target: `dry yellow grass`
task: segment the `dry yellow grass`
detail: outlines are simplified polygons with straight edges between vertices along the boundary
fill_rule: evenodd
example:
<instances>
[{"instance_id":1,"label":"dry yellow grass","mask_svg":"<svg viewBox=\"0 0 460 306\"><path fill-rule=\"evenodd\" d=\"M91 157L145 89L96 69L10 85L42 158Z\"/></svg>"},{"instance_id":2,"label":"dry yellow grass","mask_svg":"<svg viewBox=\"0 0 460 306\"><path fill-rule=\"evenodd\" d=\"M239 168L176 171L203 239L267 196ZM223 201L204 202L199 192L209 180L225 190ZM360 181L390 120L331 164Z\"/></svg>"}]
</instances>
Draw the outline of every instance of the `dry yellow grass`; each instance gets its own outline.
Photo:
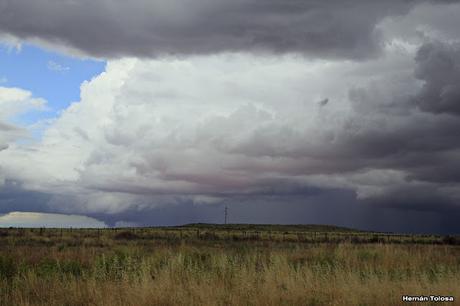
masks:
<instances>
[{"instance_id":1,"label":"dry yellow grass","mask_svg":"<svg viewBox=\"0 0 460 306\"><path fill-rule=\"evenodd\" d=\"M145 240L111 240L105 237L99 246L90 241L72 246L27 244L25 240L12 244L14 240L4 241L0 254L0 305L105 305L109 306L126 305L369 305L399 305L403 294L415 295L426 294L453 295L460 300L460 248L456 246L438 245L392 244L308 243L304 244L275 242L270 244L250 242L226 243L221 241L198 244L194 241L171 243L167 241Z\"/></svg>"}]
</instances>

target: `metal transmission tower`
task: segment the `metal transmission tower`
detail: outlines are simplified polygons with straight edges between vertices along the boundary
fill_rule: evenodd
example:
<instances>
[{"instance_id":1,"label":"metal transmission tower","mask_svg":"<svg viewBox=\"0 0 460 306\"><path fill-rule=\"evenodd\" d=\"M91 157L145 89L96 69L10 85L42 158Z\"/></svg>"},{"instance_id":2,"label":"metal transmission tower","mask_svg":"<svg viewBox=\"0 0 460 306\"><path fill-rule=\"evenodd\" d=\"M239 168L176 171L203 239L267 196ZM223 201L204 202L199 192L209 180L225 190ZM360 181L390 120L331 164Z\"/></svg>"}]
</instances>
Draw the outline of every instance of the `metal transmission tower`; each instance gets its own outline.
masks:
<instances>
[{"instance_id":1,"label":"metal transmission tower","mask_svg":"<svg viewBox=\"0 0 460 306\"><path fill-rule=\"evenodd\" d=\"M228 218L228 208L229 207L225 206L225 224L227 224Z\"/></svg>"}]
</instances>

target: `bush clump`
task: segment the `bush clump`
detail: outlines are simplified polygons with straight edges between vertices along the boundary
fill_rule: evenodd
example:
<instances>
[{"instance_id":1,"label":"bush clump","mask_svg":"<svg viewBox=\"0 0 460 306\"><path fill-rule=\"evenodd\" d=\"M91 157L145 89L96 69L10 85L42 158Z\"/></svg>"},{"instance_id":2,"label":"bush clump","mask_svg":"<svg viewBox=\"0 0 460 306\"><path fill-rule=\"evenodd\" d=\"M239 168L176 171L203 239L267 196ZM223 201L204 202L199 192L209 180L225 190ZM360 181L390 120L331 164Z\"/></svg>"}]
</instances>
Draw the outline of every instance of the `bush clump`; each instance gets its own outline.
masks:
<instances>
[{"instance_id":1,"label":"bush clump","mask_svg":"<svg viewBox=\"0 0 460 306\"><path fill-rule=\"evenodd\" d=\"M133 240L140 239L140 236L130 231L123 231L121 232L116 234L114 238L114 239L119 240Z\"/></svg>"}]
</instances>

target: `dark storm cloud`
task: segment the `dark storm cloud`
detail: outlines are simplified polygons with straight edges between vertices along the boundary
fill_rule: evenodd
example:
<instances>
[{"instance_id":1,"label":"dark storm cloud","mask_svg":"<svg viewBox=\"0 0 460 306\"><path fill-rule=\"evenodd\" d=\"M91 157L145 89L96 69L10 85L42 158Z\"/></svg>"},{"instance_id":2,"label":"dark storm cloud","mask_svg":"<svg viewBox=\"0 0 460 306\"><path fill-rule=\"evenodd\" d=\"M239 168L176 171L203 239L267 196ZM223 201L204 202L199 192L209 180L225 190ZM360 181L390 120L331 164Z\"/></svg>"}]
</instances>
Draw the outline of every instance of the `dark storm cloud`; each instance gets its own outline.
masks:
<instances>
[{"instance_id":1,"label":"dark storm cloud","mask_svg":"<svg viewBox=\"0 0 460 306\"><path fill-rule=\"evenodd\" d=\"M455 209L445 211L413 210L409 207L404 210L390 206L385 202L381 205L371 202L357 200L355 194L349 190L330 189L315 194L286 196L275 195L269 196L252 195L244 196L235 196L217 204L209 205L198 205L190 201L185 200L172 203L166 202L159 206L142 210L132 209L110 215L97 213L89 215L92 217L101 220L112 226L172 226L193 223L224 223L224 208L228 207L228 220L232 223L285 224L329 224L364 230L415 233L428 233L447 234L460 233L460 230L456 221L460 215L460 211Z\"/></svg>"},{"instance_id":2,"label":"dark storm cloud","mask_svg":"<svg viewBox=\"0 0 460 306\"><path fill-rule=\"evenodd\" d=\"M51 208L47 204L51 196L45 193L30 191L24 189L21 183L9 180L6 180L3 186L0 184L0 214L8 213L14 211L20 211L29 212L33 211L38 212L53 212Z\"/></svg>"},{"instance_id":3,"label":"dark storm cloud","mask_svg":"<svg viewBox=\"0 0 460 306\"><path fill-rule=\"evenodd\" d=\"M460 212L460 207L455 203L459 200L449 196L441 190L443 186L426 184L421 184L417 186L397 186L386 191L383 196L373 198L371 201L363 201L366 202L370 202L371 204L406 211L424 211L440 213L453 213L458 215Z\"/></svg>"},{"instance_id":4,"label":"dark storm cloud","mask_svg":"<svg viewBox=\"0 0 460 306\"><path fill-rule=\"evenodd\" d=\"M324 131L323 141L307 142L308 134L296 132L294 128L283 126L274 131L270 129L256 131L249 139L233 150L238 153L253 157L269 156L275 158L286 158L278 170L295 175L306 174L336 173L356 171L368 168L393 169L407 170L414 173L417 177L425 179L444 180L449 177L454 178L457 171L455 167L452 168L448 165L457 164L458 155L454 151L459 149L458 132L460 128L460 120L454 116L423 114L418 114L411 116L379 116L366 121L357 116L351 118L344 123L339 130L335 131L327 138L329 131ZM278 139L282 139L286 145L281 147L272 142L274 135ZM258 172L258 163L241 165ZM430 170L440 170L429 174Z\"/></svg>"},{"instance_id":5,"label":"dark storm cloud","mask_svg":"<svg viewBox=\"0 0 460 306\"><path fill-rule=\"evenodd\" d=\"M151 205L142 209L132 207L117 213L96 213L86 212L85 215L103 221L110 226L166 226L200 222L211 223L222 223L225 205L229 210L229 222L234 223L292 224L330 224L365 230L417 233L430 233L447 234L460 233L457 221L460 216L460 211L451 200L429 188L424 187L411 190L400 188L387 193L385 197L375 198L370 201L357 199L354 192L346 189L318 189L314 192L307 191L281 195L277 194L237 195L231 196L216 204L198 204L186 198L160 201L153 199ZM5 186L0 191L0 215L15 211L51 213L82 213L76 207L73 211L64 205L70 198L63 197L54 207L49 201L50 195L26 190L17 182L7 181Z\"/></svg>"},{"instance_id":6,"label":"dark storm cloud","mask_svg":"<svg viewBox=\"0 0 460 306\"><path fill-rule=\"evenodd\" d=\"M415 58L414 76L423 82L420 89L410 96L408 88L401 89L405 94L400 94L391 87L382 86L383 97L379 97L374 89L365 87L351 89L349 97L355 112L338 129L331 131L326 124L317 132L319 136L313 141L310 134L302 132L292 126L276 125L259 129L248 139L234 148L234 152L255 158L268 156L272 158L284 159L279 168L270 168L291 175L340 175L349 180L362 176L350 185L356 184L358 190L372 185L381 188L378 195L373 195L357 201L373 207L383 207L411 215L415 211L442 216L460 216L460 140L459 136L460 126L460 98L454 95L460 91L460 47L447 43L429 42L420 47ZM383 186L379 179L387 169L404 174L404 178L399 181L395 180L388 186ZM255 172L260 170L256 162L242 166ZM282 146L277 145L272 139L277 139L283 142ZM454 228L450 217L450 231ZM375 169L372 173L364 174L370 169Z\"/></svg>"},{"instance_id":7,"label":"dark storm cloud","mask_svg":"<svg viewBox=\"0 0 460 306\"><path fill-rule=\"evenodd\" d=\"M456 116L460 115L460 46L444 43L437 42L424 44L418 51L416 58L415 76L424 82L422 88L414 97L399 100L384 107L394 109L405 109L405 112L397 112L392 114L377 107L378 113L385 115L372 124L372 128L359 126L351 129L355 133L349 133L345 128L340 148L333 148L339 152L348 152L348 156L362 163L370 159L374 167L400 169L405 171L409 174L408 178L437 183L460 183L460 154L460 138L458 137L460 129L460 119ZM372 96L366 96L367 101L371 100Z\"/></svg>"},{"instance_id":8,"label":"dark storm cloud","mask_svg":"<svg viewBox=\"0 0 460 306\"><path fill-rule=\"evenodd\" d=\"M422 90L416 98L417 105L424 111L436 113L448 113L456 115L460 115L460 45L443 44L438 42L424 45L418 52L416 59L417 64L416 77L425 82Z\"/></svg>"},{"instance_id":9,"label":"dark storm cloud","mask_svg":"<svg viewBox=\"0 0 460 306\"><path fill-rule=\"evenodd\" d=\"M416 42L422 45L414 59L412 50L385 50L386 61L350 62L362 71L349 74L344 67L327 74L319 70L328 68L312 61L313 76L331 85L325 91L307 95L318 85L311 79L291 88L289 82L300 76L288 73L279 79L270 74L281 74L296 66L291 64L271 70L258 70L252 58L233 69L219 63L213 70L206 66L207 58L198 62L174 63L176 69L144 59L126 67L112 67L106 74L111 87L91 82L84 86L95 88L75 108L88 107L74 118L64 118L54 133L47 134L55 147L41 149L43 153L16 162L5 176L15 177L23 165L42 162L44 171L23 174L26 183L44 193L27 191L8 182L0 196L0 213L18 210L89 214L110 224L173 225L194 222L220 222L224 204L231 208L231 222L286 223L326 223L365 229L415 232L459 233L460 201L460 107L460 49L458 45L438 42ZM148 56L167 53L190 54L242 50L260 50L276 52L297 52L326 58L335 57L359 58L372 56L380 47L380 35L375 25L386 16L405 13L416 1L235 1L195 1L193 7L184 8L181 1L168 3L135 1L130 3L38 0L32 3L19 0L0 3L0 30L24 39L38 39L75 48L92 55L107 57L127 55ZM244 103L256 104L229 110L238 100L237 94L244 94ZM23 151L16 155L13 147L8 158L27 156ZM245 75L244 68L252 66L257 73ZM96 105L108 105L109 112L92 108ZM114 123L91 128L99 120ZM46 170L60 179L56 182L46 176ZM341 102L350 107L349 112L341 112ZM367 79L375 78L377 86L369 86ZM10 133L9 127L0 125L0 132ZM120 82L115 76L125 73L127 77ZM395 36L396 43L404 46L401 37ZM349 65L348 60L328 64ZM204 114L211 109L223 115ZM217 60L234 65L230 58ZM289 95L305 86L300 95ZM259 76L263 76L263 82L252 84ZM294 63L302 66L303 58ZM400 62L408 66L399 69Z\"/></svg>"},{"instance_id":10,"label":"dark storm cloud","mask_svg":"<svg viewBox=\"0 0 460 306\"><path fill-rule=\"evenodd\" d=\"M368 57L377 52L380 46L380 34L376 27L377 23L387 16L405 14L414 3L419 3L424 1L393 0L381 1L354 0L350 1L294 0L239 0L235 1L217 0L185 0L161 1L134 0L129 2L117 1L65 0L0 0L0 31L23 40L38 39L56 45L65 45L93 56L104 57L115 57L127 55L140 56L153 56L165 54L202 54L226 51L248 51L259 50L273 52L298 52L315 56L357 58Z\"/></svg>"}]
</instances>

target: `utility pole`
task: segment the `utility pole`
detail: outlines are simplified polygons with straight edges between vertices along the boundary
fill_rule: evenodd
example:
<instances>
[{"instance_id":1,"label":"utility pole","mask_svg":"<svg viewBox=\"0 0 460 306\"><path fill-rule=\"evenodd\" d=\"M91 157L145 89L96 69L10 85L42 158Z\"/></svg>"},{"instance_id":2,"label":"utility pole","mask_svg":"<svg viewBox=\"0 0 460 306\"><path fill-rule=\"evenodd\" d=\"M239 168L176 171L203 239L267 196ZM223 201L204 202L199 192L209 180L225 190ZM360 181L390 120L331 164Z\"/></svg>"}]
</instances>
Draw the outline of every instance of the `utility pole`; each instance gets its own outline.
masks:
<instances>
[{"instance_id":1,"label":"utility pole","mask_svg":"<svg viewBox=\"0 0 460 306\"><path fill-rule=\"evenodd\" d=\"M225 226L227 224L228 216L228 209L226 205L225 207Z\"/></svg>"}]
</instances>

